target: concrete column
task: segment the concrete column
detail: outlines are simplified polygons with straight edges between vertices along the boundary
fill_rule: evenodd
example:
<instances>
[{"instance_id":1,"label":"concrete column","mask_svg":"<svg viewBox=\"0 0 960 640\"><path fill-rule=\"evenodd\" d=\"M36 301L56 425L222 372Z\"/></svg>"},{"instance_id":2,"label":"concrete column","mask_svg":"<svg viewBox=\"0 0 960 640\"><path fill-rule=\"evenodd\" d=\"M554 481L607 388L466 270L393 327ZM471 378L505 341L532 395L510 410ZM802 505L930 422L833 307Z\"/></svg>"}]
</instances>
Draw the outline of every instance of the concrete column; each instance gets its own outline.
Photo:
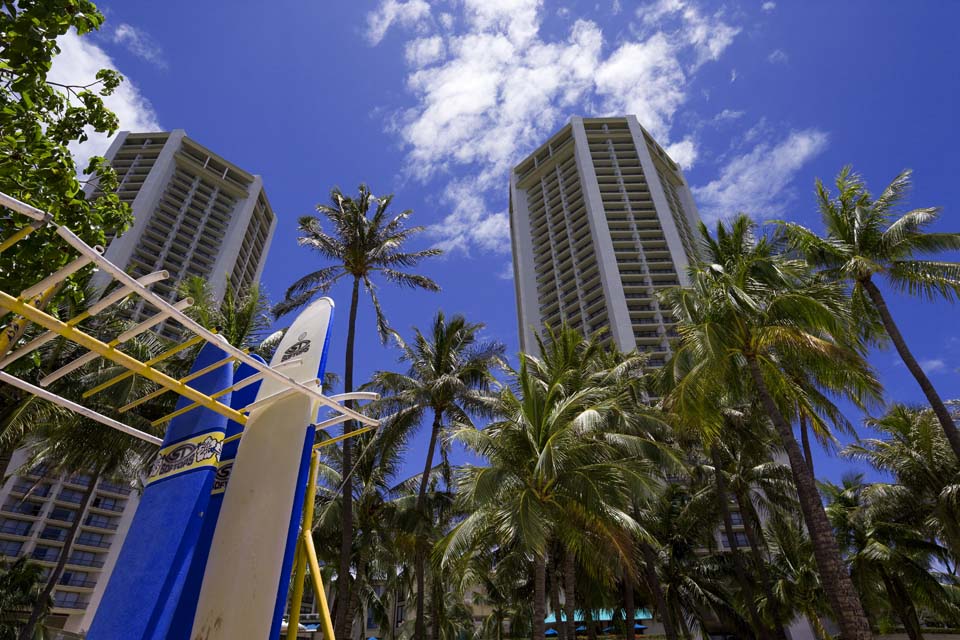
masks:
<instances>
[{"instance_id":1,"label":"concrete column","mask_svg":"<svg viewBox=\"0 0 960 640\"><path fill-rule=\"evenodd\" d=\"M606 303L612 338L619 349L626 352L634 349L636 345L619 271L602 201L597 178L592 159L582 117L572 117L571 125L574 138L576 165L580 177L583 196Z\"/></svg>"}]
</instances>

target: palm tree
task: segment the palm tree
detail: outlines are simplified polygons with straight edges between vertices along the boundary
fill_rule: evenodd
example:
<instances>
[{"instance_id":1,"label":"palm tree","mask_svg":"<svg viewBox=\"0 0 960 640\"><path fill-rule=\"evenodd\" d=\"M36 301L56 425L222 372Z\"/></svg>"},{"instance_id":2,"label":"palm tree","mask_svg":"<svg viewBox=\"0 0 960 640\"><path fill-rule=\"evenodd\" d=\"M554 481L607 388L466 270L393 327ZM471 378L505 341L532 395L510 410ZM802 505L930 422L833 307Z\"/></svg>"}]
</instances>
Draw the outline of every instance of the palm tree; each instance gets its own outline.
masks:
<instances>
[{"instance_id":1,"label":"palm tree","mask_svg":"<svg viewBox=\"0 0 960 640\"><path fill-rule=\"evenodd\" d=\"M543 366L533 358L524 354L516 378L517 392L507 387L500 393L498 413L506 417L482 430L461 427L453 436L490 462L486 467L467 466L461 470L458 486L468 514L440 544L444 563L474 549L478 540L493 538L496 545L521 548L533 561L533 639L543 640L545 629L547 552L553 539L574 550L586 541L585 533L608 541L607 553L627 564L633 564L631 535L648 537L624 509L633 490L648 486L652 470L643 460L623 459L611 438L606 438L604 415L612 405L603 388L587 386L568 394L561 383L544 381L532 371Z\"/></svg>"},{"instance_id":2,"label":"palm tree","mask_svg":"<svg viewBox=\"0 0 960 640\"><path fill-rule=\"evenodd\" d=\"M194 304L185 312L206 328L215 329L231 345L240 348L247 348L267 358L272 354L263 352L271 322L269 301L257 284L241 291L235 290L228 278L222 299L216 300L208 280L199 276L192 276L183 281L179 287L181 296L193 298Z\"/></svg>"},{"instance_id":3,"label":"palm tree","mask_svg":"<svg viewBox=\"0 0 960 640\"><path fill-rule=\"evenodd\" d=\"M799 407L814 412L804 387L796 384L791 372L802 366L816 386L847 397L858 403L879 397L879 385L860 352L855 347L851 309L840 284L811 277L804 262L777 253L775 245L765 237L754 237L755 224L742 214L733 221L729 229L720 221L714 238L701 223L704 259L690 267L691 286L669 290L664 297L679 322L680 344L663 373L670 389L665 406L681 415L697 415L705 431L720 434L724 426L718 400L727 394L751 403L756 397L773 424L789 460L804 519L813 540L823 584L844 639L871 638L870 628L857 594L844 567L812 473L795 438L789 416Z\"/></svg>"},{"instance_id":4,"label":"palm tree","mask_svg":"<svg viewBox=\"0 0 960 640\"><path fill-rule=\"evenodd\" d=\"M428 415L432 419L430 437L417 493L416 511L421 517L417 527L420 531L435 525L424 509L436 450L444 428L450 424L473 427L471 414L488 413L489 391L497 385L491 370L503 367L503 345L496 342L480 342L478 335L485 326L479 323L468 323L462 315L454 315L448 322L441 310L435 317L430 334L426 336L417 328L411 345L398 339L402 354L399 360L409 365L406 373L384 371L376 372L367 386L387 395L381 403L388 412L396 412L396 419L407 425L418 426ZM424 536L418 536L419 541L415 565L417 594L425 594L425 563L427 552ZM415 623L415 638L426 637L424 605L426 599L418 596Z\"/></svg>"},{"instance_id":5,"label":"palm tree","mask_svg":"<svg viewBox=\"0 0 960 640\"><path fill-rule=\"evenodd\" d=\"M946 589L931 572L931 563L944 554L940 545L927 539L917 529L887 520L883 517L883 509L871 504L870 486L864 483L862 473L844 476L841 485L825 482L820 485L827 501L826 511L843 547L850 572L864 602L870 602L874 620L897 615L911 640L922 640L921 613L926 608L948 620L957 620L959 610L951 601Z\"/></svg>"},{"instance_id":6,"label":"palm tree","mask_svg":"<svg viewBox=\"0 0 960 640\"><path fill-rule=\"evenodd\" d=\"M866 317L877 316L903 361L920 386L938 419L956 456L960 459L960 434L947 408L907 345L875 280L880 277L895 290L932 299L941 298L953 302L960 293L960 263L916 258L920 255L938 254L944 251L960 249L960 233L926 231L940 216L940 208L922 208L900 213L899 209L909 189L911 172L904 169L874 200L861 178L846 167L836 177L837 194L834 198L821 181L817 182L817 199L825 231L823 237L798 224L779 222L780 227L791 244L802 252L810 263L820 268L826 277L852 285L853 305Z\"/></svg>"},{"instance_id":7,"label":"palm tree","mask_svg":"<svg viewBox=\"0 0 960 640\"><path fill-rule=\"evenodd\" d=\"M23 618L34 608L39 606L41 613L39 620L41 622L53 604L49 596L45 601L41 601L44 582L42 578L43 568L37 564L31 563L24 556L8 565L5 561L0 568L0 640L16 640Z\"/></svg>"},{"instance_id":8,"label":"palm tree","mask_svg":"<svg viewBox=\"0 0 960 640\"><path fill-rule=\"evenodd\" d=\"M373 276L380 275L389 283L402 287L439 291L439 285L426 276L410 273L406 270L415 266L423 259L441 254L439 249L406 251L404 245L424 227L405 227L412 210L406 210L392 217L387 212L393 196L375 197L366 185L360 185L357 197L347 197L337 188L331 190L331 205L317 205L317 210L333 228L331 234L324 231L321 216L302 216L299 221L300 236L298 243L315 251L331 263L298 279L287 290L284 301L274 307L274 315L279 317L301 307L318 295L327 292L337 282L344 278L352 279L352 286L344 369L344 392L353 392L354 349L360 285L364 286L373 304L380 338L385 342L390 330L377 296ZM348 472L352 465L352 443L350 438L343 441L344 500L339 575L348 576L353 533L352 501L353 497L351 476ZM346 637L352 624L351 615L343 606L337 606L336 627L338 636ZM342 578L338 583L338 603L350 602L350 584ZM353 430L352 422L344 424L345 434Z\"/></svg>"},{"instance_id":9,"label":"palm tree","mask_svg":"<svg viewBox=\"0 0 960 640\"><path fill-rule=\"evenodd\" d=\"M960 558L960 462L953 454L935 414L929 409L924 410L895 404L883 417L867 419L866 424L879 432L881 437L863 439L860 443L847 446L842 453L847 457L868 462L875 468L893 476L894 483L875 483L872 488L874 497L885 504L888 512L898 514L897 520L923 529L931 540L941 541L950 551L954 573Z\"/></svg>"}]
</instances>

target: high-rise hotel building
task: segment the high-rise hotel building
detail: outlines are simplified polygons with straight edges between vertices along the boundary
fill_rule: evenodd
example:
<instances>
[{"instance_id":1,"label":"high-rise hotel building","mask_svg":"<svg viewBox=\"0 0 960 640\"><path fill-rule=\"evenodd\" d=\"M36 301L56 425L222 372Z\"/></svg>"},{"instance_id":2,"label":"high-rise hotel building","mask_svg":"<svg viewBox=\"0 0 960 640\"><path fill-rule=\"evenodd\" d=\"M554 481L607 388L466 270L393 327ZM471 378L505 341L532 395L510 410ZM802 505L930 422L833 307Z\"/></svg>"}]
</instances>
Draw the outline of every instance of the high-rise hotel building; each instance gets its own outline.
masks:
<instances>
[{"instance_id":1,"label":"high-rise hotel building","mask_svg":"<svg viewBox=\"0 0 960 640\"><path fill-rule=\"evenodd\" d=\"M124 234L109 243L105 257L137 277L163 268L171 274L169 279L153 285L153 289L170 300L175 300L178 286L190 276L200 276L208 281L216 298L222 298L228 280L237 291L259 282L277 220L265 193L262 178L245 171L187 137L183 129L169 132L149 133L120 132L105 156L118 175L120 199L131 204L135 222ZM151 312L141 304L132 313L133 320L140 320ZM109 281L105 276L95 276L94 285L105 286Z\"/></svg>"},{"instance_id":2,"label":"high-rise hotel building","mask_svg":"<svg viewBox=\"0 0 960 640\"><path fill-rule=\"evenodd\" d=\"M635 348L648 353L650 366L662 365L670 351L670 340L675 334L669 314L658 305L657 290L686 283L686 268L696 249L695 235L699 218L692 196L680 169L633 116L610 118L574 118L512 171L510 185L510 220L521 348L527 352L536 352L535 335L546 326L559 327L563 322L588 334L605 327L616 346L625 352Z\"/></svg>"}]
</instances>

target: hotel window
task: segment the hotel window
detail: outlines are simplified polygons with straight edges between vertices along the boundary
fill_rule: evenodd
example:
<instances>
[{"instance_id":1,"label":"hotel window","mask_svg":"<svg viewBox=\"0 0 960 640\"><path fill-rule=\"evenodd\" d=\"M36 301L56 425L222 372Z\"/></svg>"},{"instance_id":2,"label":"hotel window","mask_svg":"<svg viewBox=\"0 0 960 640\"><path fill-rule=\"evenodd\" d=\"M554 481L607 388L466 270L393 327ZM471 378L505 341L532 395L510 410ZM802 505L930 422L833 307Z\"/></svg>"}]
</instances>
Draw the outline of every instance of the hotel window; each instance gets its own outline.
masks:
<instances>
[{"instance_id":1,"label":"hotel window","mask_svg":"<svg viewBox=\"0 0 960 640\"><path fill-rule=\"evenodd\" d=\"M22 543L15 541L0 541L0 555L4 555L14 557L18 556L22 548Z\"/></svg>"}]
</instances>

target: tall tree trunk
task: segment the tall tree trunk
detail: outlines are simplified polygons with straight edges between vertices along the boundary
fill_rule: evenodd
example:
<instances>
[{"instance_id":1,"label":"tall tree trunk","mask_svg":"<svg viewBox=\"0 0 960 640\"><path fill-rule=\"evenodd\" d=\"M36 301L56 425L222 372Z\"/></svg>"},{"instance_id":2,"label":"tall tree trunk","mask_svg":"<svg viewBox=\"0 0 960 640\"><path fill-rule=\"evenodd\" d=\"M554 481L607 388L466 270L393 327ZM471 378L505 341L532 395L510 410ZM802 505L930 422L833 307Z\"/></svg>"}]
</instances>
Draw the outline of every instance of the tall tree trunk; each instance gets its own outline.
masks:
<instances>
[{"instance_id":1,"label":"tall tree trunk","mask_svg":"<svg viewBox=\"0 0 960 640\"><path fill-rule=\"evenodd\" d=\"M587 633L589 640L596 640L597 636L596 631L596 626L595 622L593 618L593 611L590 608L584 609L584 622L587 628Z\"/></svg>"},{"instance_id":2,"label":"tall tree trunk","mask_svg":"<svg viewBox=\"0 0 960 640\"><path fill-rule=\"evenodd\" d=\"M806 416L801 413L799 420L800 429L802 444L804 455L807 465L812 473L815 475L814 464L808 426Z\"/></svg>"},{"instance_id":3,"label":"tall tree trunk","mask_svg":"<svg viewBox=\"0 0 960 640\"><path fill-rule=\"evenodd\" d=\"M765 555L761 545L757 530L754 525L755 512L752 503L742 490L734 491L754 565L761 576L764 593L770 598L771 609L773 618L773 631L778 640L783 640L787 638L779 603L774 597L769 575L765 568Z\"/></svg>"},{"instance_id":4,"label":"tall tree trunk","mask_svg":"<svg viewBox=\"0 0 960 640\"><path fill-rule=\"evenodd\" d=\"M18 640L32 640L35 636L35 630L44 611L45 605L50 599L63 573L69 557L72 552L83 516L94 493L94 489L101 473L97 471L92 475L90 483L82 495L77 514L68 531L56 565L49 576L42 592L32 608L29 617L19 633Z\"/></svg>"},{"instance_id":5,"label":"tall tree trunk","mask_svg":"<svg viewBox=\"0 0 960 640\"><path fill-rule=\"evenodd\" d=\"M729 495L722 467L722 463L717 447L711 447L710 450L717 493L717 500L723 522L725 532L731 551L734 567L734 572L747 601L747 608L751 626L758 637L765 639L770 637L766 626L760 618L756 606L756 596L746 570L733 527L732 519L729 508Z\"/></svg>"},{"instance_id":6,"label":"tall tree trunk","mask_svg":"<svg viewBox=\"0 0 960 640\"><path fill-rule=\"evenodd\" d=\"M635 617L635 607L633 581L632 576L626 575L624 578L624 588L625 628L625 640L634 640L635 636L635 632L634 625L636 624Z\"/></svg>"},{"instance_id":7,"label":"tall tree trunk","mask_svg":"<svg viewBox=\"0 0 960 640\"><path fill-rule=\"evenodd\" d=\"M576 566L576 561L573 552L569 550L565 550L564 557L564 615L565 619L564 623L568 640L576 640L575 604Z\"/></svg>"},{"instance_id":8,"label":"tall tree trunk","mask_svg":"<svg viewBox=\"0 0 960 640\"><path fill-rule=\"evenodd\" d=\"M770 393L755 354L745 354L751 376L765 410L776 428L789 460L804 519L813 544L815 556L823 587L841 633L842 640L868 640L873 637L861 603L841 558L839 548L826 514L812 472L807 466L790 425L780 411Z\"/></svg>"},{"instance_id":9,"label":"tall tree trunk","mask_svg":"<svg viewBox=\"0 0 960 640\"><path fill-rule=\"evenodd\" d=\"M352 585L350 592L349 610L350 610L349 620L351 625L348 629L347 634L340 636L342 640L347 640L352 636L353 628L352 628L354 617L362 609L360 599L360 590L358 586L366 583L367 577L365 566L366 561L362 545L357 553L356 562L356 577ZM365 624L365 619L361 621Z\"/></svg>"},{"instance_id":10,"label":"tall tree trunk","mask_svg":"<svg viewBox=\"0 0 960 640\"><path fill-rule=\"evenodd\" d=\"M435 576L431 581L432 585L431 594L431 609L432 613L431 620L431 640L440 640L441 636L441 625L443 614L443 602L440 582Z\"/></svg>"},{"instance_id":11,"label":"tall tree trunk","mask_svg":"<svg viewBox=\"0 0 960 640\"><path fill-rule=\"evenodd\" d=\"M347 438L343 441L342 458L342 527L337 586L337 606L335 626L337 636L345 640L350 637L353 614L350 607L351 581L350 571L353 537L353 519L352 438ZM359 278L354 277L349 316L344 369L344 393L353 392L354 352L359 293ZM346 421L343 430L345 434L353 431L353 421ZM344 404L352 409L354 402L347 400Z\"/></svg>"},{"instance_id":12,"label":"tall tree trunk","mask_svg":"<svg viewBox=\"0 0 960 640\"><path fill-rule=\"evenodd\" d=\"M566 626L561 619L561 612L562 608L560 596L562 575L559 564L558 554L552 556L549 579L550 599L550 608L553 613L555 621L555 628L558 633L558 640L566 640Z\"/></svg>"},{"instance_id":13,"label":"tall tree trunk","mask_svg":"<svg viewBox=\"0 0 960 640\"><path fill-rule=\"evenodd\" d=\"M534 592L533 615L533 640L545 640L546 594L546 561L545 554L536 554L534 558Z\"/></svg>"},{"instance_id":14,"label":"tall tree trunk","mask_svg":"<svg viewBox=\"0 0 960 640\"><path fill-rule=\"evenodd\" d=\"M642 541L640 546L644 559L644 577L647 584L654 597L656 611L662 622L667 640L678 640L672 614L667 604L664 592L656 571L656 552L650 544Z\"/></svg>"},{"instance_id":15,"label":"tall tree trunk","mask_svg":"<svg viewBox=\"0 0 960 640\"><path fill-rule=\"evenodd\" d=\"M425 594L426 551L426 541L423 534L429 520L424 510L428 485L437 441L442 424L442 415L440 411L434 410L434 415L430 440L426 454L425 463L420 483L416 506L418 531L415 543L416 547L415 558L415 571L416 587L418 596L417 601L414 636L415 640L423 640L426 636L425 609L425 597L421 597L420 594Z\"/></svg>"},{"instance_id":16,"label":"tall tree trunk","mask_svg":"<svg viewBox=\"0 0 960 640\"><path fill-rule=\"evenodd\" d=\"M923 640L922 630L916 609L909 595L905 591L887 571L881 569L880 574L892 608L900 619L910 640Z\"/></svg>"},{"instance_id":17,"label":"tall tree trunk","mask_svg":"<svg viewBox=\"0 0 960 640\"><path fill-rule=\"evenodd\" d=\"M956 457L960 460L960 434L948 410L927 376L909 349L887 306L880 290L870 278L859 281L867 292L879 313L882 322L888 334L892 340L902 360L918 383L942 426L945 435Z\"/></svg>"}]
</instances>

